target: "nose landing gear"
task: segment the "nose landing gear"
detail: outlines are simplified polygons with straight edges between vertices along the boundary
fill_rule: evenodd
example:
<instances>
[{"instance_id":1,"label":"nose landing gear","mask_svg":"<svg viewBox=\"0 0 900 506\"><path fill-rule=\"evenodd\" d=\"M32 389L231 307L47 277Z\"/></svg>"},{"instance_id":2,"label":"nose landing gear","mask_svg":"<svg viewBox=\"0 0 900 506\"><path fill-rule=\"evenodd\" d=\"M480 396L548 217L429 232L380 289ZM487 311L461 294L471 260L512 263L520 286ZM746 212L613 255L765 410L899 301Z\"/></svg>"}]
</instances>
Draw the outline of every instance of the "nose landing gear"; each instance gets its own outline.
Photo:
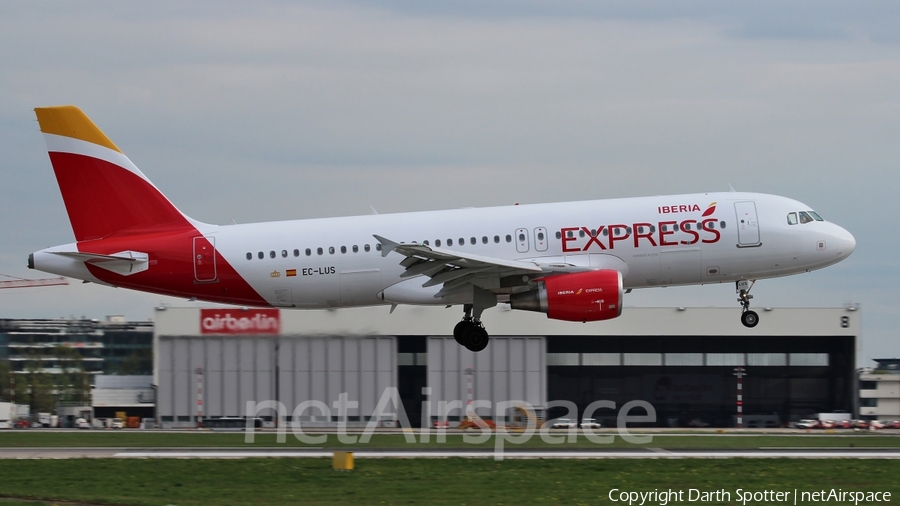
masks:
<instances>
[{"instance_id":1,"label":"nose landing gear","mask_svg":"<svg viewBox=\"0 0 900 506\"><path fill-rule=\"evenodd\" d=\"M741 321L744 326L748 328L753 328L758 324L759 320L758 314L750 309L750 301L753 297L749 292L756 280L740 280L736 282L736 290L738 294L737 301L741 304L742 308Z\"/></svg>"}]
</instances>

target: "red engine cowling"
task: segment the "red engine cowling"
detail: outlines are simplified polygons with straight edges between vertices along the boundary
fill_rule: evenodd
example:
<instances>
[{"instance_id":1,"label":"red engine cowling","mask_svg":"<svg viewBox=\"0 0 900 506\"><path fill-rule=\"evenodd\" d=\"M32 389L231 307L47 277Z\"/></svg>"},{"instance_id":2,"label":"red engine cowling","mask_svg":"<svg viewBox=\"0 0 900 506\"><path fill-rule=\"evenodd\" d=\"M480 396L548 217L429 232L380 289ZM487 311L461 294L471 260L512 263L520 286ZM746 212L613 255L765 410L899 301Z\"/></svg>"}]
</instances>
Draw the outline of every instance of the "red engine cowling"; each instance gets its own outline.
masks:
<instances>
[{"instance_id":1,"label":"red engine cowling","mask_svg":"<svg viewBox=\"0 0 900 506\"><path fill-rule=\"evenodd\" d=\"M588 272L557 275L539 279L538 289L512 295L510 299L511 308L516 309L544 312L549 318L561 320L583 322L604 320L617 317L621 314L623 295L622 274L615 270L598 270Z\"/></svg>"}]
</instances>

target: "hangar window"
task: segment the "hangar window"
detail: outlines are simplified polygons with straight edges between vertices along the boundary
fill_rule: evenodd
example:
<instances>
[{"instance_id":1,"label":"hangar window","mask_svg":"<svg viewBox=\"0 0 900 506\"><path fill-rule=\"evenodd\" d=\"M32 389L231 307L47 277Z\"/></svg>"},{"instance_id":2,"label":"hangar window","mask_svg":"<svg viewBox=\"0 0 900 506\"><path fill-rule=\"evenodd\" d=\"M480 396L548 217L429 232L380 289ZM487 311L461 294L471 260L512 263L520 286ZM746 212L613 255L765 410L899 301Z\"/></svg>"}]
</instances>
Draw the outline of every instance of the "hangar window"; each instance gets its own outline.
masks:
<instances>
[{"instance_id":1,"label":"hangar window","mask_svg":"<svg viewBox=\"0 0 900 506\"><path fill-rule=\"evenodd\" d=\"M579 360L579 353L547 353L547 366L576 366L580 365Z\"/></svg>"},{"instance_id":2,"label":"hangar window","mask_svg":"<svg viewBox=\"0 0 900 506\"><path fill-rule=\"evenodd\" d=\"M860 384L860 389L863 390L876 390L878 385L878 381L861 381Z\"/></svg>"},{"instance_id":3,"label":"hangar window","mask_svg":"<svg viewBox=\"0 0 900 506\"><path fill-rule=\"evenodd\" d=\"M495 235L494 238L494 243L500 244L500 239L499 235Z\"/></svg>"},{"instance_id":4,"label":"hangar window","mask_svg":"<svg viewBox=\"0 0 900 506\"><path fill-rule=\"evenodd\" d=\"M706 366L745 366L745 358L743 353L706 353Z\"/></svg>"},{"instance_id":5,"label":"hangar window","mask_svg":"<svg viewBox=\"0 0 900 506\"><path fill-rule=\"evenodd\" d=\"M582 353L582 365L587 366L621 366L621 353Z\"/></svg>"},{"instance_id":6,"label":"hangar window","mask_svg":"<svg viewBox=\"0 0 900 506\"><path fill-rule=\"evenodd\" d=\"M703 366L703 353L664 353L665 366Z\"/></svg>"},{"instance_id":7,"label":"hangar window","mask_svg":"<svg viewBox=\"0 0 900 506\"><path fill-rule=\"evenodd\" d=\"M878 405L877 403L878 399L876 398L861 398L860 401L860 407L877 407Z\"/></svg>"},{"instance_id":8,"label":"hangar window","mask_svg":"<svg viewBox=\"0 0 900 506\"><path fill-rule=\"evenodd\" d=\"M300 256L300 252L299 249L294 249L293 251L293 255L294 257L298 257Z\"/></svg>"},{"instance_id":9,"label":"hangar window","mask_svg":"<svg viewBox=\"0 0 900 506\"><path fill-rule=\"evenodd\" d=\"M789 366L829 366L829 357L827 353L791 353L789 356Z\"/></svg>"},{"instance_id":10,"label":"hangar window","mask_svg":"<svg viewBox=\"0 0 900 506\"><path fill-rule=\"evenodd\" d=\"M305 251L305 255L307 256L311 256L311 250L310 248L306 248Z\"/></svg>"},{"instance_id":11,"label":"hangar window","mask_svg":"<svg viewBox=\"0 0 900 506\"><path fill-rule=\"evenodd\" d=\"M805 224L814 221L812 217L807 213L805 211L801 211L800 213L799 211L799 219L801 224Z\"/></svg>"},{"instance_id":12,"label":"hangar window","mask_svg":"<svg viewBox=\"0 0 900 506\"><path fill-rule=\"evenodd\" d=\"M662 353L622 353L623 365L628 366L662 366Z\"/></svg>"},{"instance_id":13,"label":"hangar window","mask_svg":"<svg viewBox=\"0 0 900 506\"><path fill-rule=\"evenodd\" d=\"M317 253L318 255L322 255L323 254L323 250L320 246L318 249L317 247Z\"/></svg>"},{"instance_id":14,"label":"hangar window","mask_svg":"<svg viewBox=\"0 0 900 506\"><path fill-rule=\"evenodd\" d=\"M787 358L785 353L747 353L747 366L787 366Z\"/></svg>"},{"instance_id":15,"label":"hangar window","mask_svg":"<svg viewBox=\"0 0 900 506\"><path fill-rule=\"evenodd\" d=\"M251 260L252 258L252 253L248 252L246 255L247 260Z\"/></svg>"},{"instance_id":16,"label":"hangar window","mask_svg":"<svg viewBox=\"0 0 900 506\"><path fill-rule=\"evenodd\" d=\"M288 254L287 250L282 250L281 255L284 259L285 258L289 255Z\"/></svg>"},{"instance_id":17,"label":"hangar window","mask_svg":"<svg viewBox=\"0 0 900 506\"><path fill-rule=\"evenodd\" d=\"M507 243L508 243L512 242L512 238L511 235L507 234L505 238Z\"/></svg>"},{"instance_id":18,"label":"hangar window","mask_svg":"<svg viewBox=\"0 0 900 506\"><path fill-rule=\"evenodd\" d=\"M370 251L370 247L369 244L365 244L363 249L364 249L365 252L369 252Z\"/></svg>"},{"instance_id":19,"label":"hangar window","mask_svg":"<svg viewBox=\"0 0 900 506\"><path fill-rule=\"evenodd\" d=\"M270 251L269 255L273 260L276 256L276 255L275 251Z\"/></svg>"},{"instance_id":20,"label":"hangar window","mask_svg":"<svg viewBox=\"0 0 900 506\"><path fill-rule=\"evenodd\" d=\"M798 217L796 212L792 212L787 215L787 223L790 225L794 225L798 224Z\"/></svg>"}]
</instances>

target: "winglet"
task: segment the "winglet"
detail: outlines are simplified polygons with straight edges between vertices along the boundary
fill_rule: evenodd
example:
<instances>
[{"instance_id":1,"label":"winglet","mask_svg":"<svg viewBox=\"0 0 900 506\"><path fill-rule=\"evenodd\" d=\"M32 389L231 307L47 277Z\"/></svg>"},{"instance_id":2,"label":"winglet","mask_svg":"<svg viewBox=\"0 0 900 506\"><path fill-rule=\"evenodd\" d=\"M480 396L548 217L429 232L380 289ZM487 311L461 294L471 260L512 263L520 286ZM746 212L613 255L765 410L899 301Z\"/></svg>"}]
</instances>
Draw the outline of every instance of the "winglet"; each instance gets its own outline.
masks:
<instances>
[{"instance_id":1,"label":"winglet","mask_svg":"<svg viewBox=\"0 0 900 506\"><path fill-rule=\"evenodd\" d=\"M378 240L382 247L382 257L386 257L389 253L399 246L400 244L389 240L383 237L373 233L373 237Z\"/></svg>"}]
</instances>

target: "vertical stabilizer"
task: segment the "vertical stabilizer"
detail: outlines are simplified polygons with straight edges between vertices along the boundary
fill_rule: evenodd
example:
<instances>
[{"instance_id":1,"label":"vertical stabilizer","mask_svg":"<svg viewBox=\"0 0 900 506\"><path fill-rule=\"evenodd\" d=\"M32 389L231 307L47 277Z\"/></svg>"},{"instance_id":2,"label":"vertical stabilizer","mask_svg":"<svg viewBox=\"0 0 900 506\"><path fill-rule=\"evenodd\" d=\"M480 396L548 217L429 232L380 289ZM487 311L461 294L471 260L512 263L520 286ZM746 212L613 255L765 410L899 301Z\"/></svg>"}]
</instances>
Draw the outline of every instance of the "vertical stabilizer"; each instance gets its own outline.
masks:
<instances>
[{"instance_id":1,"label":"vertical stabilizer","mask_svg":"<svg viewBox=\"0 0 900 506\"><path fill-rule=\"evenodd\" d=\"M81 110L74 106L55 106L35 109L40 128L44 135L50 158L75 236L78 242L113 236L181 229L192 226L190 220L179 211Z\"/></svg>"}]
</instances>

